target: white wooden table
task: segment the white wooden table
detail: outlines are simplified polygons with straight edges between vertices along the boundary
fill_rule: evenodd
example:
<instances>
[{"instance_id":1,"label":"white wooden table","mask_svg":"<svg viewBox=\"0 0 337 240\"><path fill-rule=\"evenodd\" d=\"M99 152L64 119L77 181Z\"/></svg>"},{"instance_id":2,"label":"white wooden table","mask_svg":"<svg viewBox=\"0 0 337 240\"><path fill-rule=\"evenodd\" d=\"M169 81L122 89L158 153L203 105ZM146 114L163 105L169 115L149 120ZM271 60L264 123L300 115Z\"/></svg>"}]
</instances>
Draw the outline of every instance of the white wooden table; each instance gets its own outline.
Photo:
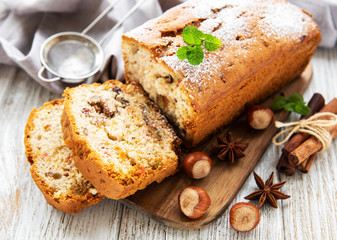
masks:
<instances>
[{"instance_id":1,"label":"white wooden table","mask_svg":"<svg viewBox=\"0 0 337 240\"><path fill-rule=\"evenodd\" d=\"M276 173L274 182L287 180L287 184L280 190L293 197L283 202L278 201L279 209L274 209L267 205L261 208L261 220L259 226L253 231L246 233L238 233L229 226L229 208L218 219L207 226L200 229L185 231L170 228L115 200L105 199L99 204L86 209L74 216L63 213L48 205L31 178L29 170L29 165L24 154L23 140L25 123L31 109L60 96L51 93L40 86L21 70L14 67L0 66L0 196L0 239L130 239L275 239L337 239L337 140L333 142L331 149L319 154L309 174L298 173L292 177L287 177ZM314 72L314 78L304 96L307 101L315 91L322 93L328 101L337 96L337 48L332 49L318 49L312 61ZM280 154L280 148L271 145L255 169L258 174L265 180L275 168ZM232 204L243 201L245 196L254 191L256 187L252 174L246 182ZM295 119L294 114L290 117Z\"/></svg>"}]
</instances>

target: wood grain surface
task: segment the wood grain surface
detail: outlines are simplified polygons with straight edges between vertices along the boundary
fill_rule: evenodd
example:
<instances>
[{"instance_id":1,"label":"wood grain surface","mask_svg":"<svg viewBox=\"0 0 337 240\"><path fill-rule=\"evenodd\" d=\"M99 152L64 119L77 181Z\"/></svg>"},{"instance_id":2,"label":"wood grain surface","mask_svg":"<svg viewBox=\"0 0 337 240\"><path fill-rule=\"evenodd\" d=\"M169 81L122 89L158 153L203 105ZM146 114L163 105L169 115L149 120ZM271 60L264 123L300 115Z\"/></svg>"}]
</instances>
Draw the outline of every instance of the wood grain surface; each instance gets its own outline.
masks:
<instances>
[{"instance_id":1,"label":"wood grain surface","mask_svg":"<svg viewBox=\"0 0 337 240\"><path fill-rule=\"evenodd\" d=\"M207 239L221 240L226 239L271 239L276 240L287 239L337 239L337 140L333 141L330 149L318 154L312 168L308 174L298 173L294 176L290 177L276 173L273 181L288 181L281 191L292 196L287 201L278 201L279 209L274 209L266 205L261 208L261 221L256 229L247 233L240 233L233 230L229 225L229 209L234 203L245 201L244 197L257 188L252 175L249 176L243 186L227 209L216 220L204 227L194 230L180 230L169 227L147 216L141 212L118 201L107 199L96 205L86 209L74 216L63 213L48 205L31 178L29 171L29 165L24 154L23 137L25 123L31 109L35 107L39 107L45 102L60 97L45 90L20 69L13 67L0 65L0 207L0 239L118 239L165 239L169 240L192 239L202 240ZM318 92L322 93L328 102L337 95L337 48L331 49L319 49L314 56L312 62L314 73L313 79L304 95L305 100L309 100L313 93ZM263 179L267 178L275 168L282 148L270 145L254 169ZM299 117L295 114L291 114L288 120L295 120Z\"/></svg>"},{"instance_id":2,"label":"wood grain surface","mask_svg":"<svg viewBox=\"0 0 337 240\"><path fill-rule=\"evenodd\" d=\"M203 179L191 179L183 170L159 183L153 183L144 190L140 191L128 198L122 201L128 203L135 208L173 228L186 229L194 229L199 228L213 221L220 216L225 211L236 195L252 171L271 142L271 139L277 131L273 124L265 130L261 131L254 130L249 127L244 116L234 121L229 127L218 131L202 145L195 149L190 149L183 153L183 156L191 152L203 152L211 156L212 162L212 169L209 175ZM177 198L181 190L188 186L193 186L203 188L207 192L211 199L211 205L207 212L199 219L188 219L179 209ZM225 136L229 130L233 135L233 139L242 139L242 141L249 144L247 149L244 152L246 156L233 164L218 160L214 151L217 144L216 136ZM271 106L272 101L275 97L280 96L280 91L287 97L295 93L303 93L310 83L313 74L311 64L309 64L300 77L293 81L277 93L262 104L266 106ZM275 115L275 120L284 121L288 118L288 114L285 110Z\"/></svg>"}]
</instances>

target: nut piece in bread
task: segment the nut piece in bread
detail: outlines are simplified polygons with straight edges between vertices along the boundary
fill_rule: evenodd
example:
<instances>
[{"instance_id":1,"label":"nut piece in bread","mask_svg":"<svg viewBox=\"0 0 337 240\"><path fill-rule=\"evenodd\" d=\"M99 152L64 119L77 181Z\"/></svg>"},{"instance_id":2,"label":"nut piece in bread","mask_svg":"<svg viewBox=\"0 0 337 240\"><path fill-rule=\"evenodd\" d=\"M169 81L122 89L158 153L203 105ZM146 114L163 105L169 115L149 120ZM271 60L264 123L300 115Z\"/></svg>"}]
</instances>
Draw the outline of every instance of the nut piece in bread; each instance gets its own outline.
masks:
<instances>
[{"instance_id":1,"label":"nut piece in bread","mask_svg":"<svg viewBox=\"0 0 337 240\"><path fill-rule=\"evenodd\" d=\"M152 20L122 36L122 47L125 66L125 76L128 82L139 82L152 100L156 102L170 121L174 123L179 130L180 135L192 145L196 145L211 133L221 126L228 124L243 111L246 105L256 103L266 98L280 89L301 73L309 62L321 39L321 35L317 24L312 20L312 16L305 11L282 0L190 0L166 12L160 17ZM205 56L202 63L196 66L191 65L185 60L178 59L176 53L179 48L186 45L182 37L182 30L189 25L193 25L203 32L221 39L223 45L219 50L212 52L205 51Z\"/></svg>"},{"instance_id":2,"label":"nut piece in bread","mask_svg":"<svg viewBox=\"0 0 337 240\"><path fill-rule=\"evenodd\" d=\"M96 187L99 192L110 198L116 199L125 198L155 181L159 182L176 172L178 163L178 156L180 140L176 136L172 128L160 112L158 107L148 98L140 86L133 84L125 85L118 81L111 80L103 84L82 85L74 88L67 88L64 93L65 101L65 106L62 118L62 127L66 144L72 148L78 156L75 160L75 164L83 175L87 179Z\"/></svg>"},{"instance_id":3,"label":"nut piece in bread","mask_svg":"<svg viewBox=\"0 0 337 240\"><path fill-rule=\"evenodd\" d=\"M48 203L59 210L67 213L74 214L91 205L98 203L104 198L94 187L89 181L85 180L79 170L75 167L73 162L74 156L70 148L66 146L63 140L63 135L60 122L63 109L63 100L55 100L44 104L40 109L33 109L30 114L25 129L25 136L24 141L27 158L31 165L30 171L34 181L43 194Z\"/></svg>"}]
</instances>

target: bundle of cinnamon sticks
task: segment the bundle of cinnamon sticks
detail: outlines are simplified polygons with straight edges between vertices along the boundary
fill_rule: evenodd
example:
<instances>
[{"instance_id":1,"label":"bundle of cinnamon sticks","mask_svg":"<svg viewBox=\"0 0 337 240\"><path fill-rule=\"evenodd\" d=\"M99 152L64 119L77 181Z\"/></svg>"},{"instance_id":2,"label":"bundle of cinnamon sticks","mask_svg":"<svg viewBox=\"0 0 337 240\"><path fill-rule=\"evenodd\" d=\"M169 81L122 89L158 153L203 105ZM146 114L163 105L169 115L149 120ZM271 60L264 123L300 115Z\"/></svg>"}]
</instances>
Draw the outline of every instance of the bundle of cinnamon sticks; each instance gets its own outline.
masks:
<instances>
[{"instance_id":1,"label":"bundle of cinnamon sticks","mask_svg":"<svg viewBox=\"0 0 337 240\"><path fill-rule=\"evenodd\" d=\"M316 155L318 151L322 150L322 143L315 137L305 133L295 133L289 140L282 150L282 154L276 168L281 173L291 176L295 174L296 169L304 173L308 173L312 165ZM325 105L325 100L321 94L315 93L309 102L307 106L311 108L311 113L307 116L303 116L299 119L306 119L310 117L319 112L329 112L337 114L337 98L335 98ZM333 139L337 136L337 125L327 129ZM319 119L325 119L323 117Z\"/></svg>"}]
</instances>

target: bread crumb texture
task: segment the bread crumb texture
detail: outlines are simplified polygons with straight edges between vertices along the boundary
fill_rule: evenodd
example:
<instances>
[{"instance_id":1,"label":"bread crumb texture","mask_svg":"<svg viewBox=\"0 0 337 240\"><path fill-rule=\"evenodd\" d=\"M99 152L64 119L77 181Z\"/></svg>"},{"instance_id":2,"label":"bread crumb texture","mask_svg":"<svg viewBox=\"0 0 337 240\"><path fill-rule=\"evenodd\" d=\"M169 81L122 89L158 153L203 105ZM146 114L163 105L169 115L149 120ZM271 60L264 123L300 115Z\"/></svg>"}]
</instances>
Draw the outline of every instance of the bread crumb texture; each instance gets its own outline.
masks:
<instances>
[{"instance_id":1,"label":"bread crumb texture","mask_svg":"<svg viewBox=\"0 0 337 240\"><path fill-rule=\"evenodd\" d=\"M63 100L55 100L45 104L39 109L33 109L29 116L25 131L25 140L26 154L29 161L32 165L30 169L33 179L44 195L47 201L56 208L62 211L74 214L86 207L97 203L103 198L89 181L85 180L80 172L74 165L74 156L71 149L64 143L62 130L60 122L63 109Z\"/></svg>"},{"instance_id":2,"label":"bread crumb texture","mask_svg":"<svg viewBox=\"0 0 337 240\"><path fill-rule=\"evenodd\" d=\"M165 118L160 112L158 107L148 98L140 87L134 84L126 85L114 80L101 84L84 85L71 89L67 89L64 94L65 98L65 110L62 122L67 142L84 160L75 160L76 164L84 175L88 179L96 186L98 190L108 197L115 198L121 198L133 194L136 190L144 188L153 181L159 181L175 172L178 164L178 152L180 141L176 136L173 130L168 124Z\"/></svg>"}]
</instances>

